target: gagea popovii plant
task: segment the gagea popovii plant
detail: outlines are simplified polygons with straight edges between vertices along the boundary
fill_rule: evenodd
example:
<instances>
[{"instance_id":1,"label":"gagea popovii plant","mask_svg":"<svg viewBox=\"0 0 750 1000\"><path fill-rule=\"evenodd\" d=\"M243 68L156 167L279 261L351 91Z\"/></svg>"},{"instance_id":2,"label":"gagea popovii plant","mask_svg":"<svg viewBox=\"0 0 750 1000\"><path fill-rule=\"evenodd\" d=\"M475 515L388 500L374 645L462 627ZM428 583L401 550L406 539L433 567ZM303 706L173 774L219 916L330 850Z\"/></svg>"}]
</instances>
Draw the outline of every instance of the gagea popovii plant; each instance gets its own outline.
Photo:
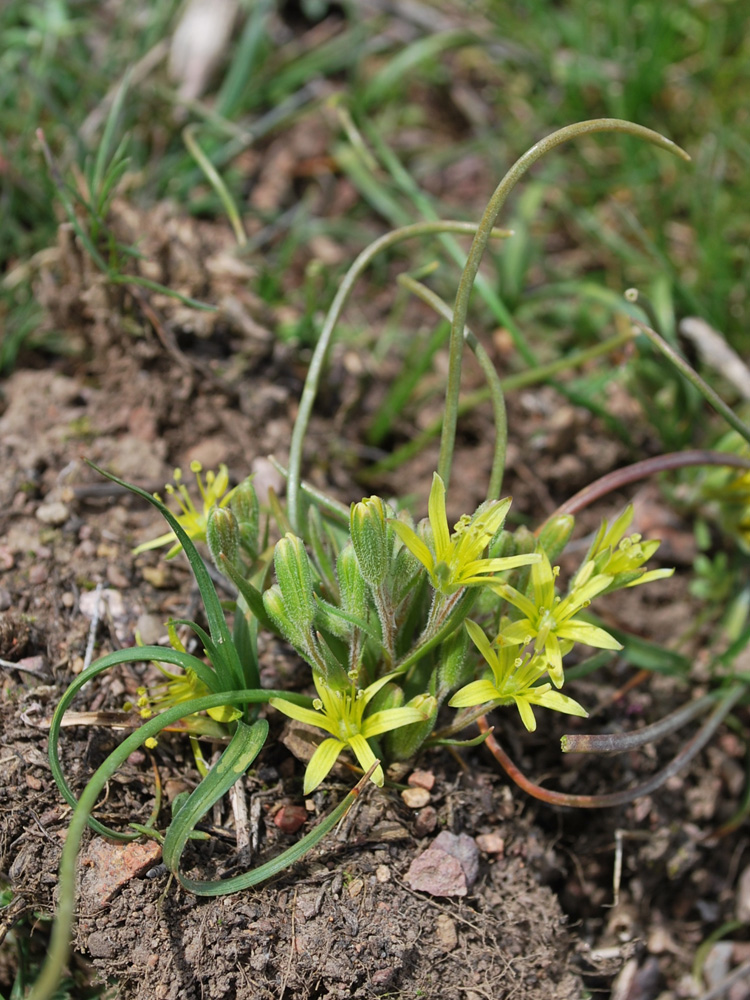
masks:
<instances>
[{"instance_id":1,"label":"gagea popovii plant","mask_svg":"<svg viewBox=\"0 0 750 1000\"><path fill-rule=\"evenodd\" d=\"M383 786L391 763L411 759L421 748L455 742L471 721L481 720L489 710L515 706L527 730L534 730L549 710L584 717L587 709L565 693L565 659L577 645L617 651L621 642L590 618L590 608L603 594L660 579L672 571L646 568L659 543L627 532L633 512L627 509L611 526L604 523L567 586L560 581L558 561L573 532L575 503L548 519L535 533L505 526L512 500L500 497L507 436L502 388L487 355L465 325L472 287L489 238L509 235L492 228L508 194L525 171L544 153L576 136L603 131L628 133L687 159L675 144L646 128L618 120L596 120L564 128L536 144L514 164L496 190L479 224L424 221L382 236L355 260L330 308L311 363L291 443L285 510L277 500L263 518L251 479L230 490L225 468L198 479L200 496L197 507L179 475L171 493L180 503L177 513L137 487L127 487L162 511L169 532L138 549L169 545L169 557L184 549L204 601L205 628L194 622L170 622L171 647L133 647L103 656L69 686L51 722L50 759L60 790L74 810L60 868L60 901L49 960L31 995L34 1000L51 997L67 953L74 902L75 860L84 826L124 841L146 833L162 841L164 863L189 890L215 896L254 885L294 862L336 825L367 780ZM432 481L426 518L415 524L399 502L372 495L346 508L301 482L302 451L309 418L336 323L357 278L376 255L404 240L439 233L474 234L453 310L412 278L409 287L451 320L449 374L439 462ZM314 792L340 761L361 778L339 805L295 846L263 866L229 879L201 882L181 874L179 859L196 823L248 768L264 744L269 724L257 715L261 706L312 726L320 734L305 773L303 794ZM192 735L222 733L229 742L220 759L178 810L164 834L153 824L126 832L109 829L90 815L104 783L131 752L180 720ZM57 752L62 717L81 687L115 664L154 660L165 673L159 691L142 691L138 708L145 720L98 769L78 799L64 777ZM475 352L489 385L497 424L497 442L487 498L474 512L464 513L452 527L446 515L457 415L462 356L466 344ZM256 638L261 629L284 639L310 667L309 683L302 693L261 687ZM230 624L195 543L205 541L216 567L237 590ZM198 638L202 656L189 653L176 637L176 625L188 626ZM720 703L724 716L738 696L734 690Z\"/></svg>"}]
</instances>

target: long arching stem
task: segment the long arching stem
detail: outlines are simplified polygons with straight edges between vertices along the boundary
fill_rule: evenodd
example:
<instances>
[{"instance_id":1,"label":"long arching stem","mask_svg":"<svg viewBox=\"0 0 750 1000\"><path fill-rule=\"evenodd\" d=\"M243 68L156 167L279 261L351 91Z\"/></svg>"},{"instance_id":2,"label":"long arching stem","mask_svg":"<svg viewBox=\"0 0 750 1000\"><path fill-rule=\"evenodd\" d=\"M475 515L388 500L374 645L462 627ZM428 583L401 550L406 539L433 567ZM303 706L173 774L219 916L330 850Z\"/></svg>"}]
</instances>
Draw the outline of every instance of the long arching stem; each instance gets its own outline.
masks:
<instances>
[{"instance_id":1,"label":"long arching stem","mask_svg":"<svg viewBox=\"0 0 750 1000\"><path fill-rule=\"evenodd\" d=\"M547 789L528 779L507 755L494 737L484 715L476 721L480 732L487 735L485 744L506 773L521 788L533 797L553 805L581 808L606 808L627 804L642 796L649 794L657 789L689 763L711 739L723 720L746 691L746 685L738 684L729 688L708 719L693 737L666 767L641 784L630 789L598 795L573 794Z\"/></svg>"},{"instance_id":2,"label":"long arching stem","mask_svg":"<svg viewBox=\"0 0 750 1000\"><path fill-rule=\"evenodd\" d=\"M322 370L336 325L355 283L377 254L411 237L441 233L474 234L477 230L476 224L456 221L428 221L405 226L386 234L375 241L358 256L345 276L330 307L313 354L307 375L291 439L287 491L288 504L287 509L289 520L294 531L299 533L300 503L300 483L303 445L320 380ZM490 225L485 236L485 243L492 236L505 236L509 233L493 231Z\"/></svg>"},{"instance_id":3,"label":"long arching stem","mask_svg":"<svg viewBox=\"0 0 750 1000\"><path fill-rule=\"evenodd\" d=\"M470 297L493 226L510 192L525 172L546 153L565 142L583 135L599 132L620 132L648 141L689 161L689 155L672 141L645 127L621 119L596 119L564 127L541 140L530 149L511 167L494 192L478 226L460 282L455 304L451 331L448 382L445 417L442 432L438 472L447 487L449 482L456 434L464 329L467 320Z\"/></svg>"},{"instance_id":4,"label":"long arching stem","mask_svg":"<svg viewBox=\"0 0 750 1000\"><path fill-rule=\"evenodd\" d=\"M750 469L750 458L729 453L706 450L689 450L689 451L669 453L652 457L615 470L589 484L557 508L544 523L546 524L562 514L576 514L600 498L631 483L640 481L652 475L675 469L685 468L693 466L719 466L743 469ZM536 532L537 536L545 525L541 525Z\"/></svg>"},{"instance_id":5,"label":"long arching stem","mask_svg":"<svg viewBox=\"0 0 750 1000\"><path fill-rule=\"evenodd\" d=\"M506 408L502 384L491 358L471 330L467 326L464 330L464 338L474 353L487 381L487 389L492 402L496 436L492 468L486 500L498 499L501 492L506 460L508 434ZM451 323L453 318L452 310L439 296L426 286L406 273L398 278L399 283L412 292Z\"/></svg>"}]
</instances>

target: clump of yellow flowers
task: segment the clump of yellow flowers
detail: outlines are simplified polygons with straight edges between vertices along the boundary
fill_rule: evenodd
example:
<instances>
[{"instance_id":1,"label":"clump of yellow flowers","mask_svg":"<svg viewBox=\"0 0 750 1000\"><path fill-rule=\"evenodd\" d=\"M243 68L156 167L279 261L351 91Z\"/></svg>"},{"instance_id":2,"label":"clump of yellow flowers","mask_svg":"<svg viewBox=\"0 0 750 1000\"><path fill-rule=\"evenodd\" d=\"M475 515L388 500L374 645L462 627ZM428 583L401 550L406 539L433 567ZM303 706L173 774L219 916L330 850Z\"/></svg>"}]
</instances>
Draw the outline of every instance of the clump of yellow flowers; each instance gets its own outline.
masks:
<instances>
[{"instance_id":1,"label":"clump of yellow flowers","mask_svg":"<svg viewBox=\"0 0 750 1000\"><path fill-rule=\"evenodd\" d=\"M275 580L269 587L270 564L258 559L258 502L249 479L231 491L225 466L201 479L201 466L192 463L201 499L196 506L177 472L169 493L179 501L177 520L192 541L207 541L214 563L241 589L238 607L291 644L311 668L315 696L306 702L275 692L268 700L272 709L324 732L307 766L303 791L310 794L324 781L342 754L348 754L376 785L384 784L383 760L408 758L434 736L440 706L482 710L515 704L528 731L537 728L533 707L586 717L585 708L560 690L564 683L563 661L576 643L616 651L620 642L586 616L589 605L603 594L668 576L672 570L644 568L660 544L627 532L634 513L630 506L611 525L604 521L564 593L559 591L559 567L552 563L573 529L573 517L561 519L563 545L553 544L554 531L535 540L504 530L511 498L485 502L472 515L463 515L451 529L447 518L445 484L437 473L432 479L427 519L416 525L376 495L351 505L346 533L323 522L318 511L311 510L311 555L304 540L288 530L272 549ZM141 715L207 693L205 683L193 673L170 673L161 668L165 679L157 690L139 693ZM231 726L240 713L227 706L211 710L212 720ZM137 552L175 541L168 556L180 549L174 532L140 546ZM181 649L173 624L169 627L171 645Z\"/></svg>"}]
</instances>

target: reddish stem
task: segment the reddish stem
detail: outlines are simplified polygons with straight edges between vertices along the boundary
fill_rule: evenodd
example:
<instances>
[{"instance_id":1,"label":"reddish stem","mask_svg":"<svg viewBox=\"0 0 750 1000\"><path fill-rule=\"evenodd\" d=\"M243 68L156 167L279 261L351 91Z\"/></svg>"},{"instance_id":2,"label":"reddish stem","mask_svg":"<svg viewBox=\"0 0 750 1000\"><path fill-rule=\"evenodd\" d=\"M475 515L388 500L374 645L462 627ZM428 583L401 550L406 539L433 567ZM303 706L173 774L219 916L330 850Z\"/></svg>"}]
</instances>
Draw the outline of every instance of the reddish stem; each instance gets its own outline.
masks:
<instances>
[{"instance_id":1,"label":"reddish stem","mask_svg":"<svg viewBox=\"0 0 750 1000\"><path fill-rule=\"evenodd\" d=\"M600 498L631 483L639 481L659 472L697 465L725 466L750 470L750 459L742 456L707 450L689 450L684 452L670 453L652 457L611 472L585 487L564 503L549 517L547 521L562 514L575 514ZM537 536L543 525L536 531Z\"/></svg>"},{"instance_id":2,"label":"reddish stem","mask_svg":"<svg viewBox=\"0 0 750 1000\"><path fill-rule=\"evenodd\" d=\"M508 776L521 788L533 797L553 805L591 809L613 807L627 804L656 790L694 758L710 740L723 720L746 690L745 685L738 684L729 689L702 727L666 767L641 784L627 790L599 795L577 795L546 789L527 778L502 749L491 731L485 715L479 718L477 724L482 734L487 734L485 743Z\"/></svg>"}]
</instances>

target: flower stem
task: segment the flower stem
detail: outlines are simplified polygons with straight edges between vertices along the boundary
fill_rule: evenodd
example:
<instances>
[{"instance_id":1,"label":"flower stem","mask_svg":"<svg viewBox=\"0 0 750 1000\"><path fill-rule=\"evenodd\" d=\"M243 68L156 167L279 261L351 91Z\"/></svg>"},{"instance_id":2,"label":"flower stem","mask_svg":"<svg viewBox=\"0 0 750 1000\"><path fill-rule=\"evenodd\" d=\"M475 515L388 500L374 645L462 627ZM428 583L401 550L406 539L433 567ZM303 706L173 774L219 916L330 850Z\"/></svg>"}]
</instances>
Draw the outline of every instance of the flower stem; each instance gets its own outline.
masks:
<instances>
[{"instance_id":1,"label":"flower stem","mask_svg":"<svg viewBox=\"0 0 750 1000\"><path fill-rule=\"evenodd\" d=\"M631 750L656 741L678 729L702 713L716 699L713 695L707 694L688 703L657 722L630 733L606 734L569 734L562 737L561 746L563 753L619 753Z\"/></svg>"},{"instance_id":2,"label":"flower stem","mask_svg":"<svg viewBox=\"0 0 750 1000\"><path fill-rule=\"evenodd\" d=\"M496 432L496 442L494 451L493 462L487 496L488 500L499 499L501 491L506 459L508 434L506 409L502 383L491 359L486 351L469 328L464 327L464 339L474 353L487 381L487 390L492 402ZM422 300L451 323L453 319L453 311L439 296L426 286L409 275L399 275L398 282Z\"/></svg>"},{"instance_id":3,"label":"flower stem","mask_svg":"<svg viewBox=\"0 0 750 1000\"><path fill-rule=\"evenodd\" d=\"M750 429L721 398L701 377L658 333L646 324L637 319L631 318L631 322L644 334L658 351L695 387L714 410L724 417L728 424L742 436L744 440L750 443ZM630 301L636 301L631 294Z\"/></svg>"},{"instance_id":4,"label":"flower stem","mask_svg":"<svg viewBox=\"0 0 750 1000\"><path fill-rule=\"evenodd\" d=\"M303 445L314 403L318 391L322 370L337 322L357 280L378 253L412 237L446 232L472 235L477 229L476 224L454 221L429 221L416 223L399 228L382 236L360 253L347 272L330 307L310 362L291 439L287 488L288 506L288 515L293 531L300 533L300 483ZM491 235L491 226L486 239Z\"/></svg>"},{"instance_id":5,"label":"flower stem","mask_svg":"<svg viewBox=\"0 0 750 1000\"><path fill-rule=\"evenodd\" d=\"M746 685L738 684L732 686L721 700L709 718L693 737L666 767L641 784L627 790L599 795L582 795L565 793L547 789L533 782L525 776L504 751L491 733L486 738L485 743L503 769L514 782L531 796L553 805L582 808L606 808L628 804L638 798L651 793L660 787L693 759L711 739L721 723L737 702L747 691ZM480 733L488 733L490 728L484 715L477 722Z\"/></svg>"},{"instance_id":6,"label":"flower stem","mask_svg":"<svg viewBox=\"0 0 750 1000\"><path fill-rule=\"evenodd\" d=\"M462 358L463 334L467 319L470 297L493 226L509 194L526 171L545 154L568 140L598 132L621 132L646 140L689 161L689 155L678 146L658 133L634 123L618 119L595 119L564 127L541 140L519 158L506 174L491 197L477 229L459 285L454 310L450 341L448 385L438 468L438 473L447 487L449 483L456 434Z\"/></svg>"},{"instance_id":7,"label":"flower stem","mask_svg":"<svg viewBox=\"0 0 750 1000\"><path fill-rule=\"evenodd\" d=\"M750 469L750 459L738 455L706 450L689 450L682 452L668 453L640 461L607 474L585 487L564 503L547 519L546 523L563 514L575 514L602 497L629 484L645 479L652 475L670 470L694 466L723 466ZM541 525L536 534L540 533L545 525Z\"/></svg>"}]
</instances>

